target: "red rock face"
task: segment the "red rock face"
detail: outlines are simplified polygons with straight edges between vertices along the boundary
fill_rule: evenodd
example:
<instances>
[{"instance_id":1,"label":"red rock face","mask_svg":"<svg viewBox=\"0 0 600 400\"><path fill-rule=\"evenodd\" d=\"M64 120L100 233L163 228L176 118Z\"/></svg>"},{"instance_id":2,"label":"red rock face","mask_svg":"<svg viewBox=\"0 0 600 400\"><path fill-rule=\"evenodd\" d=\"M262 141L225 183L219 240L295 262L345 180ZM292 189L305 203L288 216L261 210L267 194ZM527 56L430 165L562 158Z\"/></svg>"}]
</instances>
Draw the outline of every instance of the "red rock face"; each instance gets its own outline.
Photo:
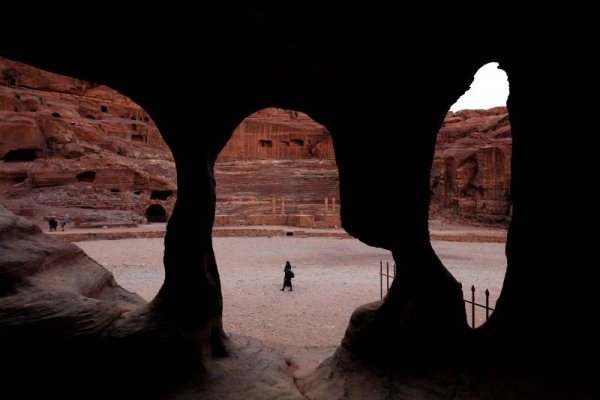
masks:
<instances>
[{"instance_id":1,"label":"red rock face","mask_svg":"<svg viewBox=\"0 0 600 400\"><path fill-rule=\"evenodd\" d=\"M217 224L224 223L244 224L261 216L266 224L281 212L281 197L285 198L285 213L301 215L331 214L331 199L335 197L339 205L338 179L331 138L326 129L304 114L281 109L265 109L252 115L242 122L218 158L216 167L217 191ZM454 113L449 112L438 135L431 175L431 215L452 218L459 217L486 223L507 223L510 219L510 165L512 146L508 114L505 106L486 110L466 110ZM301 139L304 146L290 147L290 140ZM325 197L330 203L325 214ZM339 218L331 224L339 226Z\"/></svg>"},{"instance_id":2,"label":"red rock face","mask_svg":"<svg viewBox=\"0 0 600 400\"><path fill-rule=\"evenodd\" d=\"M268 108L252 114L240 124L219 156L215 168L215 175L217 183L217 225L289 225L301 227L340 227L339 210L338 176L330 134L325 127L317 123L304 113L274 108Z\"/></svg>"},{"instance_id":3,"label":"red rock face","mask_svg":"<svg viewBox=\"0 0 600 400\"><path fill-rule=\"evenodd\" d=\"M293 160L310 158L317 159L333 159L334 155L331 137L326 128L313 120L307 115L301 112L272 108L268 108L254 113L245 119L234 132L231 138L219 156L219 161L238 160L267 159Z\"/></svg>"},{"instance_id":4,"label":"red rock face","mask_svg":"<svg viewBox=\"0 0 600 400\"><path fill-rule=\"evenodd\" d=\"M23 64L0 58L0 127L1 131L0 158L4 157L8 151L28 147L35 148L40 156L51 156L60 151L64 145L83 141L112 144L114 148L123 147L122 151L134 147L130 144L144 144L157 149L168 150L157 128L146 112L128 98L109 88L80 80L46 72Z\"/></svg>"},{"instance_id":5,"label":"red rock face","mask_svg":"<svg viewBox=\"0 0 600 400\"><path fill-rule=\"evenodd\" d=\"M40 128L35 120L17 115L7 115L2 117L0 124L0 153L4 159L10 160L18 157L19 153L25 154L29 153L28 158L33 158L41 156L47 152L47 144Z\"/></svg>"},{"instance_id":6,"label":"red rock face","mask_svg":"<svg viewBox=\"0 0 600 400\"><path fill-rule=\"evenodd\" d=\"M69 214L70 218L81 225L127 224L145 222L147 209L154 204L163 207L168 216L176 198L175 168L171 155L157 128L145 111L126 97L107 87L47 72L0 57L0 201L15 212L31 217L41 223L49 215ZM323 227L340 226L338 177L332 141L328 130L303 113L269 107L252 114L240 124L218 157L215 171L217 183L217 224L294 224L305 227ZM449 217L464 217L490 223L505 223L511 218L509 201L511 142L508 115L504 106L488 110L466 110L448 114L438 136L431 176L431 214Z\"/></svg>"},{"instance_id":7,"label":"red rock face","mask_svg":"<svg viewBox=\"0 0 600 400\"><path fill-rule=\"evenodd\" d=\"M499 107L488 110L466 110L448 114L438 135L434 160L431 173L431 186L432 190L431 209L433 214L440 213L453 214L486 222L497 223L507 223L510 219L510 173L512 146L508 114L505 107Z\"/></svg>"},{"instance_id":8,"label":"red rock face","mask_svg":"<svg viewBox=\"0 0 600 400\"><path fill-rule=\"evenodd\" d=\"M175 171L172 157L157 128L147 113L128 98L107 87L76 79L54 74L0 57L0 201L15 212L26 215L41 224L48 215L67 216L74 223L83 226L92 224L107 225L145 222L145 212L152 204L158 204L169 213L174 203L174 195L164 199L152 198L155 191L175 191Z\"/></svg>"}]
</instances>

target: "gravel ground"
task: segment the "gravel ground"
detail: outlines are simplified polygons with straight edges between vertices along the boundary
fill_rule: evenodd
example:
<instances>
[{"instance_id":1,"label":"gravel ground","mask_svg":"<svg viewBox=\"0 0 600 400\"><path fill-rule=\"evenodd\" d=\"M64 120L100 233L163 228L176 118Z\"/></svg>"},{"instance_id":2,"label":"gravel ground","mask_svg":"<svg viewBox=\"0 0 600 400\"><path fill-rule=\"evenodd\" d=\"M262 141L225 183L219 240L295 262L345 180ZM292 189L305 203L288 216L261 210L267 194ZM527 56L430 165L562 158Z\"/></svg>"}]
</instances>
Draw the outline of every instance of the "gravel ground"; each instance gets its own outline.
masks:
<instances>
[{"instance_id":1,"label":"gravel ground","mask_svg":"<svg viewBox=\"0 0 600 400\"><path fill-rule=\"evenodd\" d=\"M337 344L342 338L351 313L357 306L380 299L379 260L392 262L390 252L365 245L354 239L281 237L268 238L218 237L213 239L221 277L224 302L224 325L226 330L262 339L298 345L322 345ZM162 263L163 239L124 239L117 240L88 241L75 243L93 258L113 272L118 284L150 300L156 294L164 278ZM465 294L470 297L470 286L475 285L482 292L488 287L492 307L500 291L505 272L504 243L474 243L433 241L435 250L446 266L465 287ZM281 292L284 264L287 259L292 263L295 275L293 292ZM482 322L484 313L479 312L478 324ZM479 295L477 301L484 301Z\"/></svg>"}]
</instances>

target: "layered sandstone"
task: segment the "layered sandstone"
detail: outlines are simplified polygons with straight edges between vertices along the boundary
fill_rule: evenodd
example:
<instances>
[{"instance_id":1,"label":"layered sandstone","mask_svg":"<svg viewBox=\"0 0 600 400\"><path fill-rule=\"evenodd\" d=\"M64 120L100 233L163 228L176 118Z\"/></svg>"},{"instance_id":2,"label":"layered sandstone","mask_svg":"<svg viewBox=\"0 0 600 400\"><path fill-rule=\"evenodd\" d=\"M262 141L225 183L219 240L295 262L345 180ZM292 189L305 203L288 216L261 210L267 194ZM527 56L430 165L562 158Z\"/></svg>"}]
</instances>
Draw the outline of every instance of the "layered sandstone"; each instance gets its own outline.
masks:
<instances>
[{"instance_id":1,"label":"layered sandstone","mask_svg":"<svg viewBox=\"0 0 600 400\"><path fill-rule=\"evenodd\" d=\"M331 203L335 197L339 209L339 194L337 170L330 136L326 129L305 114L292 111L271 108L255 113L242 122L218 158L215 172L217 180L217 224L245 224L259 221L268 224L287 220L281 216L282 200L285 213L317 217L315 226L328 226L317 222L325 215L337 215L326 220L333 226L339 225L339 218ZM510 220L510 165L512 146L508 114L505 107L498 107L488 110L466 110L448 113L438 135L431 175L431 215L446 218L462 218L474 221L505 224ZM295 140L303 146L290 147Z\"/></svg>"},{"instance_id":2,"label":"layered sandstone","mask_svg":"<svg viewBox=\"0 0 600 400\"><path fill-rule=\"evenodd\" d=\"M41 223L50 216L67 217L76 224L84 227L137 224L148 221L163 221L170 215L176 196L175 170L171 155L156 126L148 114L128 98L107 87L51 73L5 59L0 58L0 181L2 204ZM331 136L327 128L300 112L269 107L250 115L239 125L218 158L215 171L217 183L217 225L283 224L307 227L339 227L339 181ZM448 113L438 136L431 175L431 215L452 218L460 217L491 223L507 223L511 210L509 201L511 142L508 114L504 106L488 110L466 110Z\"/></svg>"},{"instance_id":3,"label":"layered sandstone","mask_svg":"<svg viewBox=\"0 0 600 400\"><path fill-rule=\"evenodd\" d=\"M302 112L272 108L268 108L256 112L244 119L234 132L231 139L219 155L219 161L266 159L289 160L316 159L334 159L333 145L330 134L327 129Z\"/></svg>"},{"instance_id":4,"label":"layered sandstone","mask_svg":"<svg viewBox=\"0 0 600 400\"><path fill-rule=\"evenodd\" d=\"M217 225L289 225L309 228L320 227L339 227L339 181L331 137L327 129L302 112L272 108L268 108L249 115L237 128L217 159L215 174L217 182Z\"/></svg>"},{"instance_id":5,"label":"layered sandstone","mask_svg":"<svg viewBox=\"0 0 600 400\"><path fill-rule=\"evenodd\" d=\"M32 329L52 329L45 334L51 336L64 334L69 336L98 334L117 321L126 313L142 306L146 303L141 297L118 286L112 274L90 258L79 247L43 234L39 228L27 219L17 216L0 206L0 241L3 249L10 249L10 255L0 258L0 278L2 293L0 300L0 331L8 338L21 334L21 330ZM28 326L22 325L24 313L33 316Z\"/></svg>"},{"instance_id":6,"label":"layered sandstone","mask_svg":"<svg viewBox=\"0 0 600 400\"><path fill-rule=\"evenodd\" d=\"M149 207L156 204L163 208L167 216L175 200L175 171L172 157L155 124L144 110L128 98L105 86L51 73L0 57L0 184L2 204L22 215L26 215L39 223L51 216L68 219L74 224L82 226L100 226L118 224L134 224L146 221L145 214Z\"/></svg>"},{"instance_id":7,"label":"layered sandstone","mask_svg":"<svg viewBox=\"0 0 600 400\"><path fill-rule=\"evenodd\" d=\"M487 110L465 110L448 114L438 134L433 164L431 172L431 210L435 213L451 214L492 223L505 223L509 221L511 213L510 191L512 143L508 112L505 107L497 107Z\"/></svg>"}]
</instances>

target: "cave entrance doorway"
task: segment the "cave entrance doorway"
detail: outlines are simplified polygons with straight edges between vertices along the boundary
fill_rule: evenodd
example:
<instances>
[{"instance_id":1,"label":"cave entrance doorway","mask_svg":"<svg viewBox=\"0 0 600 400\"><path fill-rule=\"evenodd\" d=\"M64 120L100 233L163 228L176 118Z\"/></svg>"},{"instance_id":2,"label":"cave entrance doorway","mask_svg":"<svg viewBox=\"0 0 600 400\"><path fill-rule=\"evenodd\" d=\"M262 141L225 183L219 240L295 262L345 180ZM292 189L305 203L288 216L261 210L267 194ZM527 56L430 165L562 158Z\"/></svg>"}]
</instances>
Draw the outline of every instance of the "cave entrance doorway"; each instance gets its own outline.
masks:
<instances>
[{"instance_id":1,"label":"cave entrance doorway","mask_svg":"<svg viewBox=\"0 0 600 400\"><path fill-rule=\"evenodd\" d=\"M96 175L96 171L85 171L76 175L76 178L78 182L84 182L93 183L95 179Z\"/></svg>"},{"instance_id":2,"label":"cave entrance doorway","mask_svg":"<svg viewBox=\"0 0 600 400\"><path fill-rule=\"evenodd\" d=\"M158 204L151 204L146 210L145 214L148 222L153 223L163 223L167 222L167 213L164 207Z\"/></svg>"},{"instance_id":3,"label":"cave entrance doorway","mask_svg":"<svg viewBox=\"0 0 600 400\"><path fill-rule=\"evenodd\" d=\"M26 162L33 161L36 157L36 149L25 148L23 149L17 149L9 150L4 156L4 162Z\"/></svg>"},{"instance_id":4,"label":"cave entrance doorway","mask_svg":"<svg viewBox=\"0 0 600 400\"><path fill-rule=\"evenodd\" d=\"M173 191L171 190L152 190L151 192L150 199L155 200L166 200L173 195Z\"/></svg>"},{"instance_id":5,"label":"cave entrance doorway","mask_svg":"<svg viewBox=\"0 0 600 400\"><path fill-rule=\"evenodd\" d=\"M508 112L505 105L508 94L508 83L506 73L498 67L498 63L490 63L481 67L476 73L471 87L450 109L438 134L430 177L431 198L429 212L429 226L433 237L432 244L438 256L446 267L462 285L464 300L472 301L472 287L475 287L475 303L486 305L485 291L489 289L489 307L494 308L501 291L506 270L505 248L505 238L512 211L510 196L512 141ZM471 304L465 303L469 326L479 326L486 321L486 312L477 306L474 319ZM442 240L435 240L436 236Z\"/></svg>"}]
</instances>

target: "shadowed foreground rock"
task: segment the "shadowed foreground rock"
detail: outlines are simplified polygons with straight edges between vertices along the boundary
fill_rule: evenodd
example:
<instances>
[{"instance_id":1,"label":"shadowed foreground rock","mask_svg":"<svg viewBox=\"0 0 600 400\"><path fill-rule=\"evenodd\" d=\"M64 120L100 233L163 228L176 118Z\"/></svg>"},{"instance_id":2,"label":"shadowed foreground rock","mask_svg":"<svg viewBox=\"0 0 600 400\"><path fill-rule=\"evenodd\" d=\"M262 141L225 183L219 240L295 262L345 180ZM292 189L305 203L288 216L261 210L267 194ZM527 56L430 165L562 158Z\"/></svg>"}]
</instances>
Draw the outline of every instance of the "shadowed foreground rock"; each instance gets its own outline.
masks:
<instances>
[{"instance_id":1,"label":"shadowed foreground rock","mask_svg":"<svg viewBox=\"0 0 600 400\"><path fill-rule=\"evenodd\" d=\"M372 321L352 322L357 332L348 332L348 340L357 340L354 334L363 335L361 343L347 344L336 351L335 347L296 347L264 342L235 334L222 342L221 355L214 354L204 324L193 324L174 313L166 313L117 285L110 273L75 246L42 233L34 224L0 207L0 247L3 256L0 260L0 349L4 366L2 394L14 398L40 397L102 399L112 398L221 399L333 399L395 398L418 400L456 398L492 398L497 388L511 382L516 398L528 398L528 393L548 390L538 382L531 382L519 377L491 374L486 370L452 363L432 369L419 362L422 357L432 358L418 349L414 353L396 354L398 364L376 367L363 363L371 356L370 363L382 358L382 354L368 353L374 340L379 344L373 351L386 352L388 342L400 335L406 340L416 340L407 329L412 325L384 326L389 331L378 331L377 318ZM360 308L356 313L387 312L377 306ZM365 351L357 358L349 352L353 347L358 352ZM410 322L412 310L407 310L406 319ZM446 333L437 340L450 340ZM432 352L441 349L432 345ZM560 390L555 398L562 398Z\"/></svg>"},{"instance_id":2,"label":"shadowed foreground rock","mask_svg":"<svg viewBox=\"0 0 600 400\"><path fill-rule=\"evenodd\" d=\"M38 227L24 218L16 216L0 205L0 243L3 256L0 260L0 289L3 296L0 300L0 324L4 334L16 336L29 333L29 329L41 329L50 336L60 337L64 336L95 335L105 331L128 312L146 303L142 298L125 290L117 285L112 274L86 255L76 246L66 242L54 239L42 233ZM32 318L27 325L22 326L25 314Z\"/></svg>"}]
</instances>

